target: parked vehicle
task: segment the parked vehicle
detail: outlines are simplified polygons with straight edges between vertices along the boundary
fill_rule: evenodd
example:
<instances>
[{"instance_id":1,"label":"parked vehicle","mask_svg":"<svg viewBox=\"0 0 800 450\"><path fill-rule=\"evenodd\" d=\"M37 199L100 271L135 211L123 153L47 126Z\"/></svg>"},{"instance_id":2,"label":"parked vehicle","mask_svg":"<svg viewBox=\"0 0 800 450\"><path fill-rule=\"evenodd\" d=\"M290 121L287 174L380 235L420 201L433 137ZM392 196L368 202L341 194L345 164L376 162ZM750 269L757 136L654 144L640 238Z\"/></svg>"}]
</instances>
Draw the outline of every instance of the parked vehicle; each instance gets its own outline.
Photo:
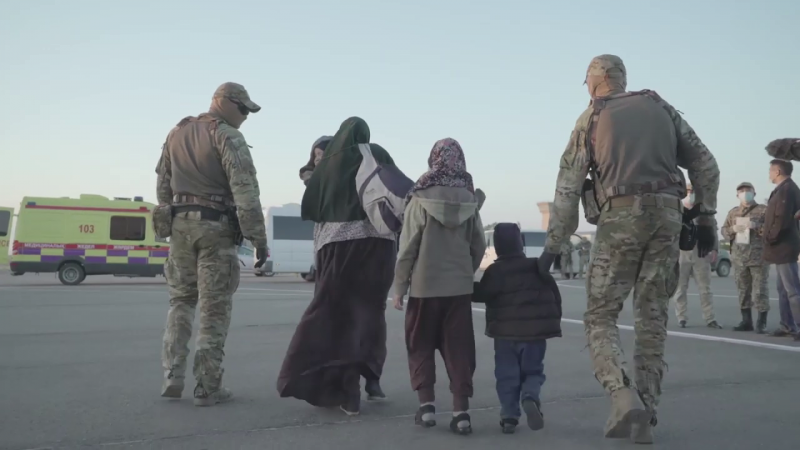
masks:
<instances>
[{"instance_id":1,"label":"parked vehicle","mask_svg":"<svg viewBox=\"0 0 800 450\"><path fill-rule=\"evenodd\" d=\"M264 266L254 271L255 275L271 277L278 273L297 273L307 281L314 281L315 277L314 256L314 222L301 220L300 204L286 204L282 206L269 208L266 219L269 250L268 258Z\"/></svg>"},{"instance_id":2,"label":"parked vehicle","mask_svg":"<svg viewBox=\"0 0 800 450\"><path fill-rule=\"evenodd\" d=\"M130 277L153 277L163 274L163 267L169 252L169 246L165 240L156 239L151 223L151 213L154 205L143 201L142 197L109 199L104 196L84 194L77 198L64 198L24 197L21 204L12 249L10 268L13 275L21 275L27 273L57 273L62 285L79 285L87 275L110 275Z\"/></svg>"},{"instance_id":3,"label":"parked vehicle","mask_svg":"<svg viewBox=\"0 0 800 450\"><path fill-rule=\"evenodd\" d=\"M728 250L720 249L717 256L716 260L711 263L711 268L713 272L716 272L719 277L728 277L730 273L732 264L730 254Z\"/></svg>"}]
</instances>

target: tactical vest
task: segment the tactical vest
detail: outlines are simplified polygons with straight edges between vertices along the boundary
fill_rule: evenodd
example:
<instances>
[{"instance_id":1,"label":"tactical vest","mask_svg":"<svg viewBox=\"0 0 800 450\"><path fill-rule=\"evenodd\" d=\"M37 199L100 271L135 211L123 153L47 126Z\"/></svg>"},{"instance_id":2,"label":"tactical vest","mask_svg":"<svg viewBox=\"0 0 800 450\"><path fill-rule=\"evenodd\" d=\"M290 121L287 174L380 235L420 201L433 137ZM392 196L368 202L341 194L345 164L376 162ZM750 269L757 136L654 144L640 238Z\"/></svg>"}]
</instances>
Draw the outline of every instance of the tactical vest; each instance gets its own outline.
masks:
<instances>
[{"instance_id":1,"label":"tactical vest","mask_svg":"<svg viewBox=\"0 0 800 450\"><path fill-rule=\"evenodd\" d=\"M172 131L164 145L164 150L169 152L172 167L171 176L171 183L174 195L173 204L198 204L222 210L230 209L234 203L227 175L222 165L221 157L216 145L216 136L219 120L212 116L204 114L197 117L189 116L181 120Z\"/></svg>"},{"instance_id":2,"label":"tactical vest","mask_svg":"<svg viewBox=\"0 0 800 450\"><path fill-rule=\"evenodd\" d=\"M602 210L609 207L610 200L614 198L657 193L672 186L682 186L685 194L685 179L677 164L673 172L664 174L663 178L648 180L636 180L640 182L608 186L603 186L595 156L595 147L598 121L600 114L606 107L608 103L616 100L633 96L646 96L659 105L663 104L663 100L654 92L649 90L643 90L618 94L609 97L594 99L591 103L591 113L586 116L583 123L579 123L576 128L580 130L586 130L585 137L586 141L582 143L588 154L589 164L589 177L584 182L581 199L583 203L585 218L588 223L596 225Z\"/></svg>"}]
</instances>

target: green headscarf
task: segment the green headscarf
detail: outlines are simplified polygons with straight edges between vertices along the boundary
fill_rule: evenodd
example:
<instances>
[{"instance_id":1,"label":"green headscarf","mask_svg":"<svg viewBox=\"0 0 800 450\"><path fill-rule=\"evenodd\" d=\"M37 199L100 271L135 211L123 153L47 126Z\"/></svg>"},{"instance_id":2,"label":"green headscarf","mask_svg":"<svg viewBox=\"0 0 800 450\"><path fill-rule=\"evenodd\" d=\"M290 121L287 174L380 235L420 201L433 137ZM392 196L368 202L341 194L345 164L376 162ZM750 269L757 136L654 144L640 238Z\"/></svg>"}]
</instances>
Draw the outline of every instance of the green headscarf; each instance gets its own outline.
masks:
<instances>
[{"instance_id":1,"label":"green headscarf","mask_svg":"<svg viewBox=\"0 0 800 450\"><path fill-rule=\"evenodd\" d=\"M351 117L344 121L330 143L327 146L322 159L316 167L312 176L309 180L302 200L301 213L302 219L318 223L335 222L347 222L367 219L359 200L355 179L363 158L357 145L369 143L370 135L369 125L360 117ZM382 164L395 164L386 150L376 144L369 144L376 161Z\"/></svg>"}]
</instances>

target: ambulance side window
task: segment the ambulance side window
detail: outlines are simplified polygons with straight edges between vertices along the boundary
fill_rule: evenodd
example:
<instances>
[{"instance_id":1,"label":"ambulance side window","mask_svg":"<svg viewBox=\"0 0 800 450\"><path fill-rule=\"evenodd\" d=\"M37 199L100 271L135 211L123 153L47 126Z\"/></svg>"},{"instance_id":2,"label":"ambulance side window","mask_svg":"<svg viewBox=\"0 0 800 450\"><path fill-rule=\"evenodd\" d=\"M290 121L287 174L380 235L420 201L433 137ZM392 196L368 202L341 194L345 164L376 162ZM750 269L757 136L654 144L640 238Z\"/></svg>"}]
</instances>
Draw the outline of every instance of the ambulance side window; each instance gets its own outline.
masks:
<instances>
[{"instance_id":1,"label":"ambulance side window","mask_svg":"<svg viewBox=\"0 0 800 450\"><path fill-rule=\"evenodd\" d=\"M110 239L118 241L142 241L145 239L146 229L146 219L142 217L116 216L112 216L110 226Z\"/></svg>"},{"instance_id":2,"label":"ambulance side window","mask_svg":"<svg viewBox=\"0 0 800 450\"><path fill-rule=\"evenodd\" d=\"M4 237L8 236L11 220L11 213L8 211L0 211L0 237Z\"/></svg>"}]
</instances>

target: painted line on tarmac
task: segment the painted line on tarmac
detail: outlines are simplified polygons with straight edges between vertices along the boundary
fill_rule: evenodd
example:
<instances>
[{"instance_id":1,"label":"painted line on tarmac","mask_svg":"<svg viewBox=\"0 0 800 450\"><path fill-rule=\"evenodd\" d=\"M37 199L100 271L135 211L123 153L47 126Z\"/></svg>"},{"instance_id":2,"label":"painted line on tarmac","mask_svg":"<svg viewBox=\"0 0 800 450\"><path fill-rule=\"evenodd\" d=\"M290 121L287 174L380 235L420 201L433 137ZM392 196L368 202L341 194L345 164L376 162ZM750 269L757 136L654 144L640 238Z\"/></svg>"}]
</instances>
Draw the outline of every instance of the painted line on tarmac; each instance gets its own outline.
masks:
<instances>
[{"instance_id":1,"label":"painted line on tarmac","mask_svg":"<svg viewBox=\"0 0 800 450\"><path fill-rule=\"evenodd\" d=\"M581 286L564 284L560 283L557 283L559 286L564 287L576 289L580 289L585 290L585 287ZM713 294L713 297L730 298L739 299L738 295ZM700 294L694 293L689 293L686 295L693 296L700 296ZM779 299L770 297L769 300L772 301L778 301Z\"/></svg>"},{"instance_id":2,"label":"painted line on tarmac","mask_svg":"<svg viewBox=\"0 0 800 450\"><path fill-rule=\"evenodd\" d=\"M794 346L767 343L755 341L722 337L675 331L667 331L667 336L673 336L715 342L720 342L739 345L771 349L776 350L800 353L800 347ZM562 318L561 321L565 323L584 325L584 320ZM634 331L634 327L628 325L616 324L619 329ZM485 309L474 307L471 309L476 312L486 313ZM585 289L579 286L573 286L556 283L562 286L583 289Z\"/></svg>"}]
</instances>

